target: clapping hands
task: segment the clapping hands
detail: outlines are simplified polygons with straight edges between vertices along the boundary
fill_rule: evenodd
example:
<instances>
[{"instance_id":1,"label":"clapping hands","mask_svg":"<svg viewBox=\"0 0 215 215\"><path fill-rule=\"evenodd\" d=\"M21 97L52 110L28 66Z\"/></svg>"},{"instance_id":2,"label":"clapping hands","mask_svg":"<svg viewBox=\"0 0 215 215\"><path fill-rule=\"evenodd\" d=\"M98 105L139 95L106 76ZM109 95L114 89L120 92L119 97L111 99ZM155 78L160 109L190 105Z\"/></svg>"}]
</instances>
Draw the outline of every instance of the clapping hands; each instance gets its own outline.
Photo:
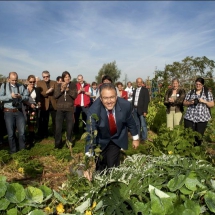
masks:
<instances>
[{"instance_id":1,"label":"clapping hands","mask_svg":"<svg viewBox=\"0 0 215 215\"><path fill-rule=\"evenodd\" d=\"M61 89L62 93L63 91L67 91L67 83L66 82L62 82L61 85Z\"/></svg>"}]
</instances>

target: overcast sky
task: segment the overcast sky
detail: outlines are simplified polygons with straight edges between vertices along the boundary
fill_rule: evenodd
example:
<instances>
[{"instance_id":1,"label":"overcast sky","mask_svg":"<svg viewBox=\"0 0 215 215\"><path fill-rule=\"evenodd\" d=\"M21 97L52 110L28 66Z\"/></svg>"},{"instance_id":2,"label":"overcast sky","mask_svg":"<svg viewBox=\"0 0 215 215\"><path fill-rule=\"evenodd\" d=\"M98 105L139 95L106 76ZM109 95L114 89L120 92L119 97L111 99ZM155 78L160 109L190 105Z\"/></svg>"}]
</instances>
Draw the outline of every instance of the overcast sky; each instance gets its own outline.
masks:
<instances>
[{"instance_id":1,"label":"overcast sky","mask_svg":"<svg viewBox=\"0 0 215 215\"><path fill-rule=\"evenodd\" d=\"M10 71L15 71L19 74L19 78L27 78L28 75L33 74L40 77L43 70L49 70L53 80L65 70L70 72L72 78L76 78L78 74L82 74L87 82L93 82L103 64L116 61L118 67L122 72L120 80L123 80L126 73L129 81L134 81L138 77L145 79L149 76L153 78L155 69L163 70L166 64L171 64L175 61L180 61L187 56L201 57L205 56L212 60L215 60L215 2L195 1L186 2L168 1L104 1L67 1L63 2L59 1L48 2L42 1L12 1L6 2L0 1L0 74L7 76Z\"/></svg>"}]
</instances>

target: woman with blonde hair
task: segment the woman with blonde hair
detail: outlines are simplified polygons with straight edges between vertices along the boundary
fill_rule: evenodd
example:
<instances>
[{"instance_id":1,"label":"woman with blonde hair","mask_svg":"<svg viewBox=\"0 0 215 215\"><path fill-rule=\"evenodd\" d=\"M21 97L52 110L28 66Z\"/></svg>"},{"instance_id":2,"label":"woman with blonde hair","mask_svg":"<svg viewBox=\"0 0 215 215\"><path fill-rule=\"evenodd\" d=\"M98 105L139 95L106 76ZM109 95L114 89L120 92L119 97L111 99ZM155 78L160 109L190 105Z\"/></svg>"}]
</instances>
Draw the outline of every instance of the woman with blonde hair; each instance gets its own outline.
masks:
<instances>
[{"instance_id":1,"label":"woman with blonde hair","mask_svg":"<svg viewBox=\"0 0 215 215\"><path fill-rule=\"evenodd\" d=\"M24 103L26 117L27 119L28 130L29 136L29 143L28 143L30 148L33 146L35 138L35 130L38 126L39 109L41 106L40 97L40 93L39 89L35 87L36 79L37 78L33 75L29 75L27 79L27 89L29 93L29 99L28 101Z\"/></svg>"},{"instance_id":2,"label":"woman with blonde hair","mask_svg":"<svg viewBox=\"0 0 215 215\"><path fill-rule=\"evenodd\" d=\"M183 108L183 103L186 93L185 95L185 90L179 87L179 80L176 78L175 77L172 81L172 87L166 91L166 93L164 99L164 105L166 106L167 120L167 127L168 127L172 130L174 127L175 126L180 124L182 118Z\"/></svg>"}]
</instances>

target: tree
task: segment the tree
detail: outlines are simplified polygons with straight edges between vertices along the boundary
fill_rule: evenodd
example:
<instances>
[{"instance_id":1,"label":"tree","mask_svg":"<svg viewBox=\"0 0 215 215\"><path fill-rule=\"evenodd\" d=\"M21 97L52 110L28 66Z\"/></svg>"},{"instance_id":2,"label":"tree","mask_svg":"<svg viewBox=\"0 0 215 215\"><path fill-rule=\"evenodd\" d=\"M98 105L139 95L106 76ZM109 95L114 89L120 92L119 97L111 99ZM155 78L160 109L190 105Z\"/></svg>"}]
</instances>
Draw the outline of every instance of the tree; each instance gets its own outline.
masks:
<instances>
[{"instance_id":1,"label":"tree","mask_svg":"<svg viewBox=\"0 0 215 215\"><path fill-rule=\"evenodd\" d=\"M0 75L0 83L5 81L6 77L1 74Z\"/></svg>"},{"instance_id":2,"label":"tree","mask_svg":"<svg viewBox=\"0 0 215 215\"><path fill-rule=\"evenodd\" d=\"M180 62L173 62L173 64L166 65L164 71L162 71L159 75L164 81L164 82L168 81L170 83L173 78L179 78L181 83L184 88L189 87L187 88L192 88L192 85L197 77L202 76L200 77L206 78L210 73L212 77L213 70L215 67L215 61L211 60L204 56L202 57L198 57L194 58L193 56L189 57L189 56L185 58Z\"/></svg>"},{"instance_id":3,"label":"tree","mask_svg":"<svg viewBox=\"0 0 215 215\"><path fill-rule=\"evenodd\" d=\"M77 78L74 78L70 81L73 82L77 83Z\"/></svg>"},{"instance_id":4,"label":"tree","mask_svg":"<svg viewBox=\"0 0 215 215\"><path fill-rule=\"evenodd\" d=\"M205 80L205 86L212 92L214 99L215 97L215 90L214 85L215 87L215 81L214 83L212 72L208 71L210 72L207 72Z\"/></svg>"},{"instance_id":5,"label":"tree","mask_svg":"<svg viewBox=\"0 0 215 215\"><path fill-rule=\"evenodd\" d=\"M119 79L121 74L121 70L117 68L116 61L113 61L113 62L105 64L104 63L102 67L99 71L98 74L99 75L95 77L97 82L97 83L101 83L102 77L104 75L109 75L112 79L113 83L114 83Z\"/></svg>"}]
</instances>

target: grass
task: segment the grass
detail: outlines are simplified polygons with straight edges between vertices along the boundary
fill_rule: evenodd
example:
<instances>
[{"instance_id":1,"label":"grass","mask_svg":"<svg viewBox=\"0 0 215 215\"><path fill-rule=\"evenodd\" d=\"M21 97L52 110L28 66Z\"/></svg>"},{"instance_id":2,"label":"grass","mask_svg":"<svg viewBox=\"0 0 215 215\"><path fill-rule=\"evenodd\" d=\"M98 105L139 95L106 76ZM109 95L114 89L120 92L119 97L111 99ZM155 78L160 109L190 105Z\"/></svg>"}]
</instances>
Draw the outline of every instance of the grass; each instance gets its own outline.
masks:
<instances>
[{"instance_id":1,"label":"grass","mask_svg":"<svg viewBox=\"0 0 215 215\"><path fill-rule=\"evenodd\" d=\"M24 150L23 154L27 153L30 157L31 162L39 161L43 167L43 173L32 177L25 174L19 171L19 165L17 165L14 159L8 159L7 163L0 162L0 175L5 175L9 181L18 182L24 185L30 185L35 186L35 183L39 185L44 184L48 186L57 190L60 185L65 181L70 173L70 167L75 165L80 162L83 158L84 154L85 142L82 140L80 140L82 133L77 133L79 134L74 134L73 141L72 155L71 153L66 145L66 143L62 149L54 149L54 136L49 136L48 138L36 143L34 147L29 150L28 151ZM140 153L145 154L150 154L151 148L151 143L147 141L145 144L141 144L136 150L132 148L132 139L129 134L129 145L128 150L122 150L122 160L129 155ZM4 146L0 149L8 150L9 148L6 137L4 137ZM148 135L151 140L157 135L149 130ZM215 116L215 109L213 107L211 112L213 119ZM65 135L63 135L63 140L65 143ZM1 152L7 154L5 150ZM80 129L82 126L80 123Z\"/></svg>"}]
</instances>

